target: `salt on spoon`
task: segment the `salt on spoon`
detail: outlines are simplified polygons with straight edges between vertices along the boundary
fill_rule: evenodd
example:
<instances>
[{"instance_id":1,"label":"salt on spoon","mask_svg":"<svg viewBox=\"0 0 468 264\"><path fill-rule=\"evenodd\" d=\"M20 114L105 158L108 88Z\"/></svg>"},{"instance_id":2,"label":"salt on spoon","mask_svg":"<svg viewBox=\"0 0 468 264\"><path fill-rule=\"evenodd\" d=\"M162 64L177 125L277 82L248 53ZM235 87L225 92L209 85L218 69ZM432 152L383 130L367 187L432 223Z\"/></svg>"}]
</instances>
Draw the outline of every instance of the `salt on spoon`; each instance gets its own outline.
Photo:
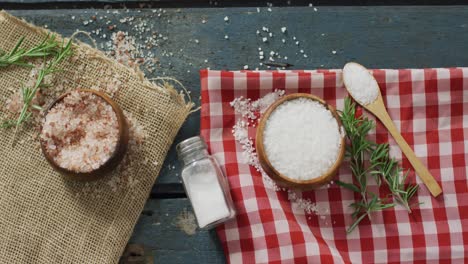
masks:
<instances>
[{"instance_id":1,"label":"salt on spoon","mask_svg":"<svg viewBox=\"0 0 468 264\"><path fill-rule=\"evenodd\" d=\"M371 73L363 66L354 62L348 62L343 69L343 78L344 84L349 93L353 98L357 102L374 115L384 124L410 162L417 174L424 183L434 197L436 197L442 193L442 190L440 186L421 161L417 157L395 126L388 113L383 102L379 87L377 82Z\"/></svg>"}]
</instances>

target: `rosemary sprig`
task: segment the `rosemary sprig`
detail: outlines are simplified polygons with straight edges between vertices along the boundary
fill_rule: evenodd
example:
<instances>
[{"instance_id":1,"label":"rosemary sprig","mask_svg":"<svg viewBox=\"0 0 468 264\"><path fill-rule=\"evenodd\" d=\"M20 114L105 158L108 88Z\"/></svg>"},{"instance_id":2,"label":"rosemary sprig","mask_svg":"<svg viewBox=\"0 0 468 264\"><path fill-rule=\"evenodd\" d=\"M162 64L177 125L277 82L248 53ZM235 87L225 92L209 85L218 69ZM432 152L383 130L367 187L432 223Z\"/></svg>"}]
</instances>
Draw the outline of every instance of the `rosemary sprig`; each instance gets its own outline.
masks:
<instances>
[{"instance_id":1,"label":"rosemary sprig","mask_svg":"<svg viewBox=\"0 0 468 264\"><path fill-rule=\"evenodd\" d=\"M360 194L360 200L349 205L355 209L352 215L354 220L353 224L347 229L348 233L352 232L361 221L367 217L371 220L371 213L377 211L387 209L397 205L387 199L382 199L374 193L369 191L367 187L368 180L368 176L372 175L380 187L382 181L388 186L395 200L411 212L408 201L413 197L417 190L418 185L410 185L405 189L407 173L401 178L399 176L402 170L397 161L389 157L389 149L388 144L377 144L367 139L367 135L375 126L375 122L363 116L356 117L356 107L350 98L346 98L343 111L340 111L340 117L349 143L346 147L346 156L349 160L353 176L356 183L335 182L339 185ZM370 162L365 162L366 156L370 156Z\"/></svg>"},{"instance_id":2,"label":"rosemary sprig","mask_svg":"<svg viewBox=\"0 0 468 264\"><path fill-rule=\"evenodd\" d=\"M8 53L0 49L0 67L6 67L11 65L15 65L33 68L32 64L26 62L27 57L28 58L47 57L56 54L59 50L59 45L60 43L56 41L56 35L47 35L44 39L40 44L29 49L20 48L24 41L24 37L21 37L13 49Z\"/></svg>"},{"instance_id":3,"label":"rosemary sprig","mask_svg":"<svg viewBox=\"0 0 468 264\"><path fill-rule=\"evenodd\" d=\"M40 106L32 104L32 102L37 93L41 88L46 86L43 82L46 76L59 71L58 65L64 60L72 55L72 40L70 40L65 44L64 42L57 48L53 58L49 62L44 57L44 63L42 68L38 71L38 75L35 83L33 87L25 87L21 88L21 92L23 104L20 114L16 120L7 120L2 123L0 127L4 128L8 128L15 127L15 134L19 127L31 117L32 115L31 109L36 109L41 110ZM51 37L55 39L55 36Z\"/></svg>"},{"instance_id":4,"label":"rosemary sprig","mask_svg":"<svg viewBox=\"0 0 468 264\"><path fill-rule=\"evenodd\" d=\"M340 181L336 181L337 184L360 194L360 200L349 205L355 209L352 215L354 222L347 230L350 234L362 220L367 216L371 221L371 213L377 211L394 206L394 203L386 203L375 194L368 191L368 180L369 168L366 168L365 159L366 153L374 148L375 144L366 138L367 134L375 127L375 123L365 117L356 117L355 104L348 98L346 98L344 109L339 114L349 142L346 147L346 157L349 158L353 177L354 177L356 184L346 183Z\"/></svg>"},{"instance_id":5,"label":"rosemary sprig","mask_svg":"<svg viewBox=\"0 0 468 264\"><path fill-rule=\"evenodd\" d=\"M386 184L391 192L395 200L400 204L411 214L411 209L409 204L409 200L413 197L419 187L416 184L405 187L405 184L409 171L402 173L402 168L398 166L398 162L393 158L389 158L389 148L388 144L378 144L371 154L370 161L371 165L375 170L371 172L371 174L380 176ZM400 180L400 174L404 176Z\"/></svg>"}]
</instances>

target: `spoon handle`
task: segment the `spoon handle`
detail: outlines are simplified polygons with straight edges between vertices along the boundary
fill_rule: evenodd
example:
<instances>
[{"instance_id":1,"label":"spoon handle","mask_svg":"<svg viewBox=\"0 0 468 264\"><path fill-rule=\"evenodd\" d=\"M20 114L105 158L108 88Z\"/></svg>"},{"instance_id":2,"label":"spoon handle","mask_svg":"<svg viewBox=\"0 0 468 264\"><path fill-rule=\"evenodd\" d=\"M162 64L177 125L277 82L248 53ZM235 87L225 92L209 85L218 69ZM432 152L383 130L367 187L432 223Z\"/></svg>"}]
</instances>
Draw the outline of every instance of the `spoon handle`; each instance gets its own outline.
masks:
<instances>
[{"instance_id":1,"label":"spoon handle","mask_svg":"<svg viewBox=\"0 0 468 264\"><path fill-rule=\"evenodd\" d=\"M442 189L423 163L418 158L397 129L386 111L384 113L380 112L378 116L377 116L388 130L395 140L413 167L417 174L424 183L434 197L436 197L442 193Z\"/></svg>"}]
</instances>

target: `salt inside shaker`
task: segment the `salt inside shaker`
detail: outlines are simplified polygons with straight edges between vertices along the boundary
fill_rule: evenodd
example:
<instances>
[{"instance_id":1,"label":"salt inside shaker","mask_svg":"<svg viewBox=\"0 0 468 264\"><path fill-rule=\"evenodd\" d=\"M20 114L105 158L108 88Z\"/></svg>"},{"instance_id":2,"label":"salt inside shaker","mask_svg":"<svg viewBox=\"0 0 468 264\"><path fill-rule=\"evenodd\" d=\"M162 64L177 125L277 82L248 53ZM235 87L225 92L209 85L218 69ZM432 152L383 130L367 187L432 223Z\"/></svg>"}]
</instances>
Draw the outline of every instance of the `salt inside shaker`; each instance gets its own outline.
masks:
<instances>
[{"instance_id":1,"label":"salt inside shaker","mask_svg":"<svg viewBox=\"0 0 468 264\"><path fill-rule=\"evenodd\" d=\"M188 197L192 205L198 224L201 229L208 229L228 220L235 216L234 205L229 191L229 187L227 179L214 158L208 154L206 143L201 137L197 136L185 140L177 145L178 156L184 165L181 175L184 187Z\"/></svg>"}]
</instances>

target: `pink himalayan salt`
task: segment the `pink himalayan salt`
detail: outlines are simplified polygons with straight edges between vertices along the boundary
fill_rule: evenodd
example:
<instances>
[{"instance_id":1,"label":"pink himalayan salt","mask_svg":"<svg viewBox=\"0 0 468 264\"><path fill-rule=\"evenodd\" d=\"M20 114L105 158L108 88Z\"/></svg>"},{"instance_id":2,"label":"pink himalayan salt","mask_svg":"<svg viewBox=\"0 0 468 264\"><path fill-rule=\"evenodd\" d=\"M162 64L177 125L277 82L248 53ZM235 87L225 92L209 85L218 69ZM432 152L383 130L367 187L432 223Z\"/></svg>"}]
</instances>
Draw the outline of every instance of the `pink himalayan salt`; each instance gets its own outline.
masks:
<instances>
[{"instance_id":1,"label":"pink himalayan salt","mask_svg":"<svg viewBox=\"0 0 468 264\"><path fill-rule=\"evenodd\" d=\"M73 91L47 112L41 133L41 139L45 144L46 151L53 159L56 164L61 167L72 171L86 173L97 169L109 160L116 148L119 137L119 126L116 114L111 106L104 100L100 97L88 92Z\"/></svg>"}]
</instances>

